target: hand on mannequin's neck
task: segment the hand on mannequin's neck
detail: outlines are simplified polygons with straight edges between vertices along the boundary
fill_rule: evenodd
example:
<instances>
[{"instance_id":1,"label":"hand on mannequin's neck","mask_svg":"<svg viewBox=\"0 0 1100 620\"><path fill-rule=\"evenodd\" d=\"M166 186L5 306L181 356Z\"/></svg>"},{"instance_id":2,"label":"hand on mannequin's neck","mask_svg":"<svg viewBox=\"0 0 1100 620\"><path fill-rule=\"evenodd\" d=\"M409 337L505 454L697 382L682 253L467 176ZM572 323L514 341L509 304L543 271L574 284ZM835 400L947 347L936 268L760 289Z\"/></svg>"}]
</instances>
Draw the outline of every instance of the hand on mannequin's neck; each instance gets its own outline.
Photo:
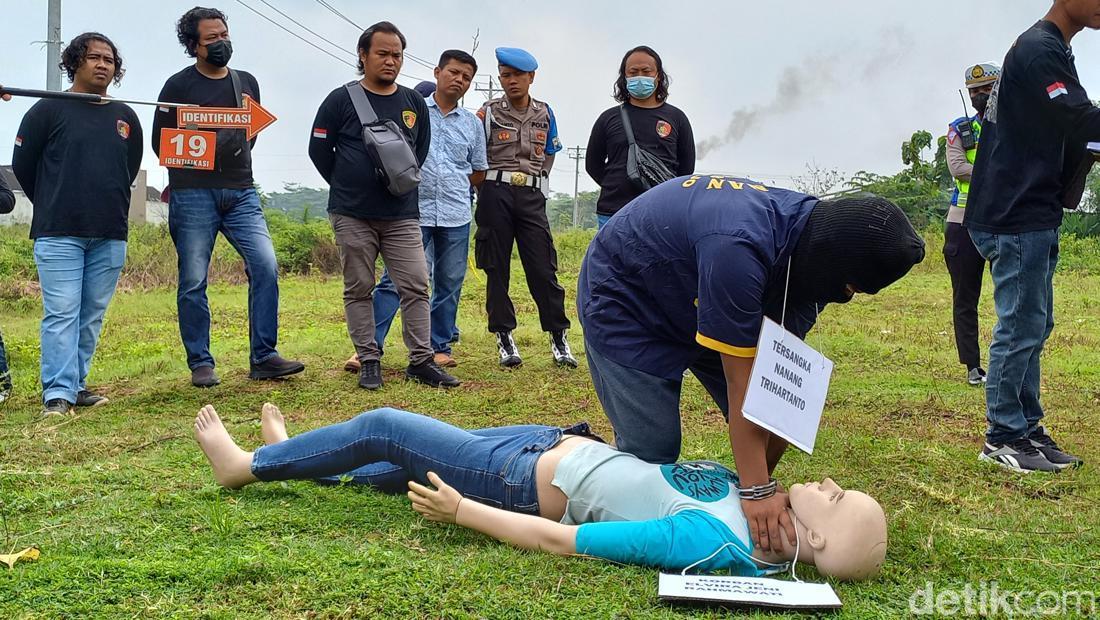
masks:
<instances>
[{"instance_id":1,"label":"hand on mannequin's neck","mask_svg":"<svg viewBox=\"0 0 1100 620\"><path fill-rule=\"evenodd\" d=\"M798 563L814 565L814 551L808 542L807 529L797 518L793 510L788 509L788 514L795 527L798 540ZM762 552L760 548L755 548L752 554L754 558L773 563L790 562L795 556L796 546L788 541L786 534L781 534L782 549L779 553L774 551L766 553Z\"/></svg>"}]
</instances>

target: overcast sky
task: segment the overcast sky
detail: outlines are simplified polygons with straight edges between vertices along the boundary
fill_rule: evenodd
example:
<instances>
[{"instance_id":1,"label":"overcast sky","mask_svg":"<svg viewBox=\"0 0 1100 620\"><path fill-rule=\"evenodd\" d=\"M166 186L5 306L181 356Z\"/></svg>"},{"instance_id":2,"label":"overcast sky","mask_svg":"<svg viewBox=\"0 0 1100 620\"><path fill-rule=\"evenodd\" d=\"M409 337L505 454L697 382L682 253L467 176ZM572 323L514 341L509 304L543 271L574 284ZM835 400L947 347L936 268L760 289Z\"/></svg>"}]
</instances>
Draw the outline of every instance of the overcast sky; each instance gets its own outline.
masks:
<instances>
[{"instance_id":1,"label":"overcast sky","mask_svg":"<svg viewBox=\"0 0 1100 620\"><path fill-rule=\"evenodd\" d=\"M609 93L623 52L638 44L649 44L661 54L671 78L670 102L687 112L698 141L713 144L696 165L699 171L741 174L784 186L810 162L850 174L860 170L890 173L900 169L899 146L916 128L943 134L947 123L962 114L959 93L966 65L1000 60L1016 36L1045 14L1051 0L857 0L662 1L605 2L556 0L540 11L533 2L327 0L360 28L383 19L395 22L408 38L407 53L433 62L445 48L469 49L478 30L479 83L496 73L495 46L528 48L541 63L532 92L554 108L563 145L585 145L595 117L614 103ZM360 30L312 0L238 0L222 0L234 44L233 67L253 72L260 83L264 105L280 119L262 133L254 155L255 174L263 189L276 192L287 182L324 187L305 152L316 108L329 91L354 77L354 69L291 36L244 6L248 5L328 49L332 48L275 12L272 5L344 49L332 52L350 62ZM93 29L109 35L119 47L128 72L113 96L153 100L167 77L190 62L175 39L174 22L194 1L102 0L63 0L62 39ZM5 0L0 28L0 84L41 89L45 81L46 0ZM1083 84L1096 97L1100 89L1100 33L1084 32L1073 41ZM0 142L11 145L21 117L33 100L18 99L0 106ZM572 192L574 161L560 156L551 180L554 191ZM407 56L401 82L410 86L433 73ZM147 144L144 164L153 186L162 187L164 176ZM135 106L146 130L151 126L153 107ZM478 107L485 97L470 90L466 107ZM0 149L0 163L10 163L10 146ZM581 190L595 188L581 168Z\"/></svg>"}]
</instances>

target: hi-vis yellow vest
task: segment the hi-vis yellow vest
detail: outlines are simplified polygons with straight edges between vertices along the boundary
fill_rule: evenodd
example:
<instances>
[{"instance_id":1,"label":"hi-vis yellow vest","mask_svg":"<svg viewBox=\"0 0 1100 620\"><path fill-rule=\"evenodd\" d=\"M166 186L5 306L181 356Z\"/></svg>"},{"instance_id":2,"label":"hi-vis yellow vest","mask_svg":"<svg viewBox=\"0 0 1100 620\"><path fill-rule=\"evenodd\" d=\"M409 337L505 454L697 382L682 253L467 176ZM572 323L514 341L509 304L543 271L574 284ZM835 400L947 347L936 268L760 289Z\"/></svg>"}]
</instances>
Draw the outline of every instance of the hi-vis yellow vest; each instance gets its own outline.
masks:
<instances>
[{"instance_id":1,"label":"hi-vis yellow vest","mask_svg":"<svg viewBox=\"0 0 1100 620\"><path fill-rule=\"evenodd\" d=\"M973 165L976 161L977 145L980 140L981 128L981 123L975 119L971 121L975 139L975 146L966 151L966 158L969 163ZM966 207L970 183L969 181L963 181L955 179L956 186L958 190L955 206L962 208Z\"/></svg>"}]
</instances>

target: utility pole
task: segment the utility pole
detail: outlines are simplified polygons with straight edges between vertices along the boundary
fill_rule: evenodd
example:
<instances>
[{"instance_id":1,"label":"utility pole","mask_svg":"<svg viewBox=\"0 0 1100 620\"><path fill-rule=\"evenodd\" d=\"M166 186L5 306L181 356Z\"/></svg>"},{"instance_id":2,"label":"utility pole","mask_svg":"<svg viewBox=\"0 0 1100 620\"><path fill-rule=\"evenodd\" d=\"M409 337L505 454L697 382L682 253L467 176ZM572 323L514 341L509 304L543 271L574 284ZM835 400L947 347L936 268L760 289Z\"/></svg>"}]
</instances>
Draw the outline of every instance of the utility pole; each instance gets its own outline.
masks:
<instances>
[{"instance_id":1,"label":"utility pole","mask_svg":"<svg viewBox=\"0 0 1100 620\"><path fill-rule=\"evenodd\" d=\"M488 82L488 87L475 86L475 91L480 92L484 92L488 94L488 99L490 100L494 98L494 94L496 91L494 84L494 80L493 76L490 76Z\"/></svg>"},{"instance_id":2,"label":"utility pole","mask_svg":"<svg viewBox=\"0 0 1100 620\"><path fill-rule=\"evenodd\" d=\"M575 161L575 181L573 199L573 216L572 220L574 228L577 228L579 223L579 205L578 198L580 162L584 155L585 148L580 146L568 148L569 152L569 157Z\"/></svg>"},{"instance_id":3,"label":"utility pole","mask_svg":"<svg viewBox=\"0 0 1100 620\"><path fill-rule=\"evenodd\" d=\"M46 42L47 56L47 68L46 90L61 91L60 63L62 46L61 33L61 0L48 0L48 21Z\"/></svg>"}]
</instances>

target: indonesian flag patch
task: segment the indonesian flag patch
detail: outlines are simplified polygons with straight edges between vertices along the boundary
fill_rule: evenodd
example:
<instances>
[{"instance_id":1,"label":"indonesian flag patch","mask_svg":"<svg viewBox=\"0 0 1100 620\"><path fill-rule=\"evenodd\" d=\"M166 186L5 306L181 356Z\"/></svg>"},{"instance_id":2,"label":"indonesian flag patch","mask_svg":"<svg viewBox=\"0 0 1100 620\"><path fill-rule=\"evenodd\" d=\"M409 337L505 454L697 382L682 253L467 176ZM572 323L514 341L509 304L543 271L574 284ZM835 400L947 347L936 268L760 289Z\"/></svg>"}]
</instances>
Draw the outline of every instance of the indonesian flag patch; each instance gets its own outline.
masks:
<instances>
[{"instance_id":1,"label":"indonesian flag patch","mask_svg":"<svg viewBox=\"0 0 1100 620\"><path fill-rule=\"evenodd\" d=\"M314 128L312 134L313 137L319 139L327 139L327 130L323 128Z\"/></svg>"},{"instance_id":2,"label":"indonesian flag patch","mask_svg":"<svg viewBox=\"0 0 1100 620\"><path fill-rule=\"evenodd\" d=\"M1052 100L1062 95L1068 95L1068 91L1066 88L1064 83L1060 82L1055 82L1047 87L1047 92L1050 99Z\"/></svg>"},{"instance_id":3,"label":"indonesian flag patch","mask_svg":"<svg viewBox=\"0 0 1100 620\"><path fill-rule=\"evenodd\" d=\"M16 136L15 141L15 146L17 147L21 147L23 142L23 140L21 136Z\"/></svg>"}]
</instances>

